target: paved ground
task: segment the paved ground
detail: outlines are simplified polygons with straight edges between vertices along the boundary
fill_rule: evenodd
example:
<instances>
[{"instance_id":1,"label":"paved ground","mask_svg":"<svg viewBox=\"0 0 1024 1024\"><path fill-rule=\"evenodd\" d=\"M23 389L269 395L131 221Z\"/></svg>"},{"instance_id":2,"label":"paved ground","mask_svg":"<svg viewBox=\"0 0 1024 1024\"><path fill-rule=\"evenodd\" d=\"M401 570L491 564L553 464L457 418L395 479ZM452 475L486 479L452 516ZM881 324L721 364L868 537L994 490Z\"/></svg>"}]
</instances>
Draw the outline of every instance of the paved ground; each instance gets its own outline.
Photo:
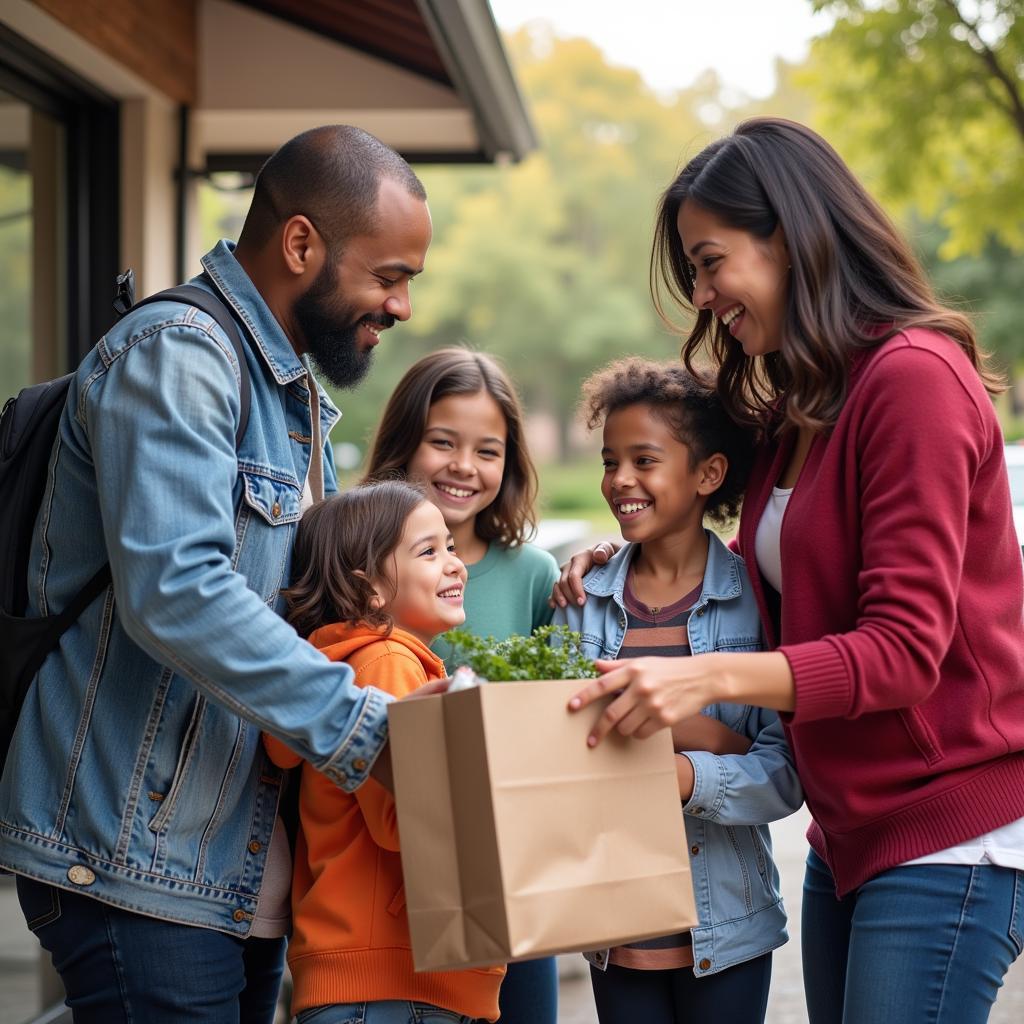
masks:
<instances>
[{"instance_id":1,"label":"paved ground","mask_svg":"<svg viewBox=\"0 0 1024 1024\"><path fill-rule=\"evenodd\" d=\"M807 817L801 812L772 828L786 903L790 913L792 940L775 955L773 984L768 1013L769 1024L806 1024L800 976L799 941L799 911L803 861L806 851L803 835ZM25 929L10 880L0 876L0 1024L20 1024L30 1018L37 1005L36 995L38 954L34 938ZM567 957L560 961L561 982L559 1024L597 1024L583 958ZM1019 961L1009 971L1004 989L990 1019L990 1024L1016 1024L1024 1019L1024 961Z\"/></svg>"}]
</instances>

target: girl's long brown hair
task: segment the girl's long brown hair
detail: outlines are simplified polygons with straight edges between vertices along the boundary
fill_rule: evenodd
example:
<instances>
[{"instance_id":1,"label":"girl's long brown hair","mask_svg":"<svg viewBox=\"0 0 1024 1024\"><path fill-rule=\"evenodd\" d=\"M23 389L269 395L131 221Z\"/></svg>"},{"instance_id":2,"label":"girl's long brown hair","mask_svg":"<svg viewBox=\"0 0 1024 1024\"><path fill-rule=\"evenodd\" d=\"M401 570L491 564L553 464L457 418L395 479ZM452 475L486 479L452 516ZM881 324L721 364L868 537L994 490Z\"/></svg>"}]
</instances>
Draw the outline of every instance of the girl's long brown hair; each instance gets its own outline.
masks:
<instances>
[{"instance_id":1,"label":"girl's long brown hair","mask_svg":"<svg viewBox=\"0 0 1024 1024\"><path fill-rule=\"evenodd\" d=\"M713 142L687 164L664 193L659 204L650 266L652 295L659 314L670 324L666 298L696 312L696 322L682 346L682 360L691 371L697 354L707 345L717 366L719 391L730 413L740 421L763 424L774 414L781 414L785 425L826 431L835 424L846 398L851 356L907 328L922 327L941 332L959 344L991 394L1003 390L1002 378L989 368L968 317L940 303L912 251L883 211L827 142L805 126L784 119L756 118L742 122L730 136ZM729 225L765 241L781 226L792 266L780 349L759 359L748 358L711 311L694 307L692 278L677 227L678 210L689 200Z\"/></svg>"},{"instance_id":2,"label":"girl's long brown hair","mask_svg":"<svg viewBox=\"0 0 1024 1024\"><path fill-rule=\"evenodd\" d=\"M503 478L496 499L476 516L475 533L483 541L497 541L505 546L523 543L534 533L536 522L537 476L526 447L522 409L514 388L503 368L491 356L459 347L445 347L428 354L412 365L396 387L384 411L372 445L365 479L374 480L407 473L409 464L424 435L430 408L435 402L452 395L474 395L484 391L496 402L503 414L507 429Z\"/></svg>"}]
</instances>

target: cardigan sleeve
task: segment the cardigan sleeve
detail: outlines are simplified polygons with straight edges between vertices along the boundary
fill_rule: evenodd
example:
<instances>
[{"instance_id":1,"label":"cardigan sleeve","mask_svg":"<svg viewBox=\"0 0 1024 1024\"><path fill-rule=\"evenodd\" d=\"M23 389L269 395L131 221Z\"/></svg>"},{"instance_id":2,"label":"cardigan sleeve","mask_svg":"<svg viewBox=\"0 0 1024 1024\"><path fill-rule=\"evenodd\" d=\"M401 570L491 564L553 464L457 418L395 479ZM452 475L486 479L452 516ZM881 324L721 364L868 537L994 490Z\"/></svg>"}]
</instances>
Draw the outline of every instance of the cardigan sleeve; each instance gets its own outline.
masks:
<instances>
[{"instance_id":1,"label":"cardigan sleeve","mask_svg":"<svg viewBox=\"0 0 1024 1024\"><path fill-rule=\"evenodd\" d=\"M938 684L940 668L956 629L958 591L967 540L972 486L980 467L993 450L993 431L983 412L984 390L966 360L933 346L908 344L879 355L851 402L859 495L860 559L856 585L856 625L852 630L813 641L780 647L792 667L796 690L794 723L832 717L855 717L876 711L912 706L924 700Z\"/></svg>"}]
</instances>

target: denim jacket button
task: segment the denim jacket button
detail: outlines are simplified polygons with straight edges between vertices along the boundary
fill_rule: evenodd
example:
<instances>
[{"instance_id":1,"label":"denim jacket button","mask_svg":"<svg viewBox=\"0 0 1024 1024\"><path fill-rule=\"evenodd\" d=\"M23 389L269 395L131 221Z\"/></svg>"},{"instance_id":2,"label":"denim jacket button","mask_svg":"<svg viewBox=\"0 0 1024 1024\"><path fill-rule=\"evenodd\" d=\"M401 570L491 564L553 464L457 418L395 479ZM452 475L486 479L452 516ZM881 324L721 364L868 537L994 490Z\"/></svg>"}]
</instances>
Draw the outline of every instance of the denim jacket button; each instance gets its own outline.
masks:
<instances>
[{"instance_id":1,"label":"denim jacket button","mask_svg":"<svg viewBox=\"0 0 1024 1024\"><path fill-rule=\"evenodd\" d=\"M695 844L691 846L690 851L692 855L698 855L700 851L700 846Z\"/></svg>"},{"instance_id":2,"label":"denim jacket button","mask_svg":"<svg viewBox=\"0 0 1024 1024\"><path fill-rule=\"evenodd\" d=\"M271 509L272 516L275 518L279 517L281 513L281 506L279 502L274 502Z\"/></svg>"},{"instance_id":3,"label":"denim jacket button","mask_svg":"<svg viewBox=\"0 0 1024 1024\"><path fill-rule=\"evenodd\" d=\"M365 759L360 757L361 758L356 758L353 762L353 766L355 770L361 772L367 769L368 763Z\"/></svg>"},{"instance_id":4,"label":"denim jacket button","mask_svg":"<svg viewBox=\"0 0 1024 1024\"><path fill-rule=\"evenodd\" d=\"M251 916L241 909L236 909L232 914L232 919L236 922L240 923L246 920Z\"/></svg>"},{"instance_id":5,"label":"denim jacket button","mask_svg":"<svg viewBox=\"0 0 1024 1024\"><path fill-rule=\"evenodd\" d=\"M256 854L260 852L262 848L262 844L258 840L253 840L248 843L248 848L251 853Z\"/></svg>"},{"instance_id":6,"label":"denim jacket button","mask_svg":"<svg viewBox=\"0 0 1024 1024\"><path fill-rule=\"evenodd\" d=\"M94 883L96 879L94 872L90 869L81 865L75 865L68 869L67 875L68 879L74 884L80 886L88 886Z\"/></svg>"},{"instance_id":7,"label":"denim jacket button","mask_svg":"<svg viewBox=\"0 0 1024 1024\"><path fill-rule=\"evenodd\" d=\"M712 964L710 960L706 958L702 958L699 963L700 970L705 971L709 970L711 968Z\"/></svg>"},{"instance_id":8,"label":"denim jacket button","mask_svg":"<svg viewBox=\"0 0 1024 1024\"><path fill-rule=\"evenodd\" d=\"M696 815L702 815L705 813L705 809L702 807L693 808L692 813Z\"/></svg>"}]
</instances>

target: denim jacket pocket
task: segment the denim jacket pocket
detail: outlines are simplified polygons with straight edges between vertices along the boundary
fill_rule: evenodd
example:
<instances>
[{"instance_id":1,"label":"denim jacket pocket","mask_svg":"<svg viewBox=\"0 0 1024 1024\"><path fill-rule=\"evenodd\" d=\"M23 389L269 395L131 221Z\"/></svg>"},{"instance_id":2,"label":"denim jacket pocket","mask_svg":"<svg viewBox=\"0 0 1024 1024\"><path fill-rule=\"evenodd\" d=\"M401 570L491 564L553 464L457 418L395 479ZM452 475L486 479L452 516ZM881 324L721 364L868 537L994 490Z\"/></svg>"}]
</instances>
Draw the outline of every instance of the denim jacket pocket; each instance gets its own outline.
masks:
<instances>
[{"instance_id":1,"label":"denim jacket pocket","mask_svg":"<svg viewBox=\"0 0 1024 1024\"><path fill-rule=\"evenodd\" d=\"M193 710L180 751L175 771L167 792L160 798L158 809L149 822L149 830L154 833L160 833L166 826L173 812L198 743L202 720L206 709L206 699L198 694L193 705Z\"/></svg>"},{"instance_id":2,"label":"denim jacket pocket","mask_svg":"<svg viewBox=\"0 0 1024 1024\"><path fill-rule=\"evenodd\" d=\"M297 482L292 479L285 479L284 476L242 465L239 470L243 483L243 498L246 504L271 526L278 526L297 522L301 514L301 492Z\"/></svg>"}]
</instances>

